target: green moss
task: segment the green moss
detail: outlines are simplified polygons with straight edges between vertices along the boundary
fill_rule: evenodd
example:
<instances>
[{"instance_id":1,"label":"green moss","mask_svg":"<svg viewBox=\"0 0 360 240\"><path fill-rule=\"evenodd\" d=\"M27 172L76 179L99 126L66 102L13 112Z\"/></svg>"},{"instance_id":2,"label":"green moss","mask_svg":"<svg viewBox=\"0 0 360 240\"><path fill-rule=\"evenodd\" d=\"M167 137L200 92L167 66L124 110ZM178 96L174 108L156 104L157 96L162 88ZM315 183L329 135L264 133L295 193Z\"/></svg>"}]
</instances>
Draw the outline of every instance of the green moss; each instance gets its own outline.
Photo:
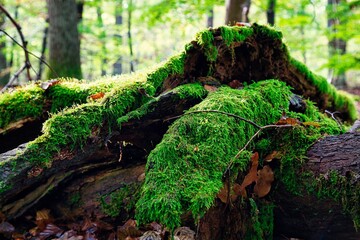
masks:
<instances>
[{"instance_id":1,"label":"green moss","mask_svg":"<svg viewBox=\"0 0 360 240\"><path fill-rule=\"evenodd\" d=\"M257 203L254 199L250 198L249 200L250 210L250 218L251 224L249 225L251 229L247 229L244 239L249 240L267 239L269 240L273 239L274 217L273 211L275 206L271 203L267 203L260 200Z\"/></svg>"},{"instance_id":2,"label":"green moss","mask_svg":"<svg viewBox=\"0 0 360 240\"><path fill-rule=\"evenodd\" d=\"M212 62L216 61L218 53L217 49L214 45L214 38L213 34L211 30L205 30L198 33L197 32L196 39L197 43L200 45L204 52L205 56L206 56L208 61Z\"/></svg>"},{"instance_id":3,"label":"green moss","mask_svg":"<svg viewBox=\"0 0 360 240\"><path fill-rule=\"evenodd\" d=\"M5 128L8 124L24 117L39 117L43 112L44 96L42 95L44 91L35 84L30 84L25 87L17 89L11 92L6 92L0 95L0 128Z\"/></svg>"},{"instance_id":4,"label":"green moss","mask_svg":"<svg viewBox=\"0 0 360 240\"><path fill-rule=\"evenodd\" d=\"M222 175L237 152L255 132L257 130L253 125L226 115L215 113L205 113L187 114L175 122L164 136L162 140L150 154L148 158L146 179L140 199L137 204L137 218L141 223L155 221L160 222L173 229L180 224L180 215L190 210L196 220L200 217L212 206L216 194L222 186ZM209 110L218 110L238 115L264 125L275 122L279 119L283 108L288 108L288 100L291 93L288 87L282 82L271 80L265 82L261 82L250 85L241 91L223 87L212 93L205 100L188 111ZM247 166L249 158L237 160L238 169L244 170Z\"/></svg>"},{"instance_id":5,"label":"green moss","mask_svg":"<svg viewBox=\"0 0 360 240\"><path fill-rule=\"evenodd\" d=\"M253 28L247 27L235 27L223 26L219 28L221 32L221 37L222 35L223 40L228 47L234 42L243 42L243 41L254 33Z\"/></svg>"},{"instance_id":6,"label":"green moss","mask_svg":"<svg viewBox=\"0 0 360 240\"><path fill-rule=\"evenodd\" d=\"M255 34L260 38L265 38L276 39L281 40L283 36L281 31L278 31L273 28L274 27L261 25L255 24L252 25L252 26L254 33Z\"/></svg>"},{"instance_id":7,"label":"green moss","mask_svg":"<svg viewBox=\"0 0 360 240\"><path fill-rule=\"evenodd\" d=\"M170 75L175 74L183 74L184 72L185 59L186 55L184 52L183 52L178 55L174 56L171 58L161 66L160 66L155 70L151 72L148 76L148 82L152 84L156 90L158 88L163 84L163 81Z\"/></svg>"}]
</instances>

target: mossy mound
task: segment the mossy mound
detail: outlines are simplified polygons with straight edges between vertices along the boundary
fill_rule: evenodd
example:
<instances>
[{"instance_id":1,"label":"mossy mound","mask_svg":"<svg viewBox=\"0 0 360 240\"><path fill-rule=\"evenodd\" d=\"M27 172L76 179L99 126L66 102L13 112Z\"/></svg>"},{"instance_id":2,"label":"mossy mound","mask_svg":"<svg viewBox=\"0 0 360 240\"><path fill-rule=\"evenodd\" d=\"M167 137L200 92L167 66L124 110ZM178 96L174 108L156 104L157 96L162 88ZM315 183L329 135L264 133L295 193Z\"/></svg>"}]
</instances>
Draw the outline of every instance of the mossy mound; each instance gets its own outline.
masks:
<instances>
[{"instance_id":1,"label":"mossy mound","mask_svg":"<svg viewBox=\"0 0 360 240\"><path fill-rule=\"evenodd\" d=\"M140 199L136 205L136 217L142 223L158 221L172 229L180 224L182 214L191 212L195 220L199 220L213 204L216 194L222 186L223 173L230 168L232 172L246 172L252 150L256 149L262 156L277 148L284 152L277 174L288 190L295 193L301 183L298 170L305 161L303 157L308 146L324 134L337 134L342 131L334 120L325 117L319 110L339 110L344 120L351 122L357 117L354 103L350 97L340 93L323 78L312 73L305 66L291 58L286 47L281 40L281 33L270 28L254 24L252 27L225 27L205 30L197 35L196 40L187 45L184 52L151 70L144 72L116 77L107 77L91 83L70 79L62 79L56 84L45 90L36 83L0 95L0 127L4 128L10 123L25 117L40 118L46 110L51 112L50 117L43 125L42 135L28 144L27 148L12 160L0 163L1 166L15 166L24 162L50 168L62 150L72 151L81 149L99 136L110 135L115 131L121 132L121 125L132 119L140 118L153 111L152 104L170 90L177 92L184 99L190 96L206 99L194 106L171 125L159 144L149 153L146 176ZM316 122L316 124L294 126L290 129L281 131L265 131L257 141L252 142L238 159L233 158L261 126L276 123L284 113L303 122ZM289 111L290 96L295 93L309 99L305 113ZM8 179L3 179L4 175L0 175L0 187L5 192L9 190ZM219 88L209 94L203 89L208 86ZM228 114L232 114L256 123L255 125ZM91 95L105 93L101 98L92 98ZM205 112L213 109L218 112ZM316 108L310 100L316 103ZM272 136L279 136L276 140ZM104 143L98 143L103 147Z\"/></svg>"}]
</instances>

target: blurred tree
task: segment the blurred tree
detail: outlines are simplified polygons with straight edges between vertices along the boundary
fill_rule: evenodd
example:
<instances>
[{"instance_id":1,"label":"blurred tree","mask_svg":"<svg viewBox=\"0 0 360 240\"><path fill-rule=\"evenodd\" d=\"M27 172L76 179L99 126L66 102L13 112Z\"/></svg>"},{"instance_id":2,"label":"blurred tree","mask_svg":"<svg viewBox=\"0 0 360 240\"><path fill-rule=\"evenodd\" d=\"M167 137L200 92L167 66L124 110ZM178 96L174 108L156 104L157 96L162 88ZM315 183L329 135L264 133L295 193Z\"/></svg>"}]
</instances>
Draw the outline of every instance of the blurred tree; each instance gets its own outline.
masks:
<instances>
[{"instance_id":1,"label":"blurred tree","mask_svg":"<svg viewBox=\"0 0 360 240\"><path fill-rule=\"evenodd\" d=\"M343 4L347 1L344 0L328 0L327 13L328 11L328 27L330 32L329 43L329 57L332 62L336 58L340 60L337 56L346 54L346 42L344 38L338 33L338 27L343 24L345 19L339 16L339 12L344 11L344 9L338 9L341 8L340 3ZM331 81L336 87L341 88L346 88L346 79L345 72L339 72L335 73L333 68L329 68L329 77Z\"/></svg>"},{"instance_id":2,"label":"blurred tree","mask_svg":"<svg viewBox=\"0 0 360 240\"><path fill-rule=\"evenodd\" d=\"M273 25L275 24L275 12L276 0L268 0L267 16L267 20L268 24Z\"/></svg>"},{"instance_id":3,"label":"blurred tree","mask_svg":"<svg viewBox=\"0 0 360 240\"><path fill-rule=\"evenodd\" d=\"M134 56L133 52L132 35L131 31L132 17L132 13L134 9L133 1L132 0L128 0L127 5L127 11L128 15L127 22L127 29L128 41L130 57L130 72L134 72L135 71L134 64Z\"/></svg>"},{"instance_id":4,"label":"blurred tree","mask_svg":"<svg viewBox=\"0 0 360 240\"><path fill-rule=\"evenodd\" d=\"M123 23L123 15L122 17L123 11L123 0L116 0L115 3L115 24L118 28L116 29L118 30L115 34L114 39L115 37L115 46L118 51L115 52L120 53L120 51L118 50L122 44L122 36L119 29L120 27ZM121 74L122 72L122 58L121 54L119 55L113 65L113 74Z\"/></svg>"},{"instance_id":5,"label":"blurred tree","mask_svg":"<svg viewBox=\"0 0 360 240\"><path fill-rule=\"evenodd\" d=\"M100 54L102 58L101 61L101 76L106 75L107 62L107 58L106 39L106 33L103 21L102 14L102 9L100 4L96 6L97 18L97 24L100 29L101 29L100 32L99 40L101 44L101 54Z\"/></svg>"},{"instance_id":6,"label":"blurred tree","mask_svg":"<svg viewBox=\"0 0 360 240\"><path fill-rule=\"evenodd\" d=\"M225 2L226 7L225 24L230 25L235 25L236 22L248 22L250 21L248 16L250 8L251 2L251 0L226 0L226 4Z\"/></svg>"},{"instance_id":7,"label":"blurred tree","mask_svg":"<svg viewBox=\"0 0 360 240\"><path fill-rule=\"evenodd\" d=\"M9 79L10 74L10 68L6 58L6 40L5 36L1 31L0 40L0 88L4 86L5 86ZM3 31L4 30L5 20L6 15L2 12L0 12L0 27ZM0 4L3 5L5 1L1 0L0 0Z\"/></svg>"},{"instance_id":8,"label":"blurred tree","mask_svg":"<svg viewBox=\"0 0 360 240\"><path fill-rule=\"evenodd\" d=\"M334 85L339 88L343 88L347 87L346 71L351 70L360 70L360 51L358 47L360 40L360 30L359 26L360 22L360 1L358 0L349 1L343 0L328 0L327 12L328 16L329 59L326 65L329 69L329 78Z\"/></svg>"},{"instance_id":9,"label":"blurred tree","mask_svg":"<svg viewBox=\"0 0 360 240\"><path fill-rule=\"evenodd\" d=\"M49 17L49 62L57 74L62 77L69 77L82 78L80 59L80 40L77 25L79 18L76 0L70 0L63 1L55 0L47 0L48 13ZM52 78L57 77L55 73L49 70L48 74L48 78Z\"/></svg>"}]
</instances>

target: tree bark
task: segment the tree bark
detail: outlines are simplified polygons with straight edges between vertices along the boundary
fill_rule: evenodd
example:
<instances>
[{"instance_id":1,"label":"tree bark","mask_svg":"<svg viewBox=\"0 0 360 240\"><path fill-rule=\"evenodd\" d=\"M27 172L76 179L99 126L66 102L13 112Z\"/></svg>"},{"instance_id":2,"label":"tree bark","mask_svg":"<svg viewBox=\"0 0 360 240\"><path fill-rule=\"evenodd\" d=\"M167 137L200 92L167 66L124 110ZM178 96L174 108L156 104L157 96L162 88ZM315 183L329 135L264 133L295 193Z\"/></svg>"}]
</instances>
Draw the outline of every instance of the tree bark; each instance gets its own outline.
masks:
<instances>
[{"instance_id":1,"label":"tree bark","mask_svg":"<svg viewBox=\"0 0 360 240\"><path fill-rule=\"evenodd\" d=\"M80 59L80 40L77 25L79 17L78 15L76 1L74 0L65 1L47 0L49 19L49 63L58 75L56 75L50 71L48 74L48 79L59 77L72 77L80 79L82 78Z\"/></svg>"},{"instance_id":2,"label":"tree bark","mask_svg":"<svg viewBox=\"0 0 360 240\"><path fill-rule=\"evenodd\" d=\"M245 0L226 0L225 6L226 6L225 24L228 25L235 25L237 21L238 22L245 22L245 20L243 14L243 4L247 1Z\"/></svg>"}]
</instances>

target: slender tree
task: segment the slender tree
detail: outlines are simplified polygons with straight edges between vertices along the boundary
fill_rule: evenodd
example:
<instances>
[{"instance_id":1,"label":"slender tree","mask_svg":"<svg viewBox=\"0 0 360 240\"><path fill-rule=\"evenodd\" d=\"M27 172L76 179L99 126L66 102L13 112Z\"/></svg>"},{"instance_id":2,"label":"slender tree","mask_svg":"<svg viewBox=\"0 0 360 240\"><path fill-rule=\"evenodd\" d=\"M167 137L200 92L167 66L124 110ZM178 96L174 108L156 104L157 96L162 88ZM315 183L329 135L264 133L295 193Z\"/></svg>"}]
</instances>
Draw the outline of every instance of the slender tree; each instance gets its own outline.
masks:
<instances>
[{"instance_id":1,"label":"slender tree","mask_svg":"<svg viewBox=\"0 0 360 240\"><path fill-rule=\"evenodd\" d=\"M0 35L0 88L4 86L5 86L9 79L9 74L10 70L9 65L7 61L5 52L6 48L6 40L4 35ZM0 12L0 28L3 29L4 29L5 18L5 14L2 12ZM1 5L3 5L4 1L2 0L0 2Z\"/></svg>"},{"instance_id":2,"label":"slender tree","mask_svg":"<svg viewBox=\"0 0 360 240\"><path fill-rule=\"evenodd\" d=\"M338 34L338 29L343 23L342 19L340 15L341 11L339 11L340 4L346 3L346 0L328 0L327 13L328 11L328 27L330 32L329 45L328 43L329 49L329 61L340 61L338 57L345 54L347 45L346 41ZM345 72L334 72L333 67L329 71L329 78L334 85L339 88L343 88L346 87L346 79Z\"/></svg>"},{"instance_id":3,"label":"slender tree","mask_svg":"<svg viewBox=\"0 0 360 240\"><path fill-rule=\"evenodd\" d=\"M123 23L123 15L122 17L123 11L123 0L116 0L115 7L115 24L118 28L117 27L117 32L121 32L119 30L120 27ZM114 75L123 73L122 72L122 57L120 54L117 59L115 63L113 65L113 73ZM122 35L118 33L114 35L115 45L118 49L121 47L122 43Z\"/></svg>"},{"instance_id":4,"label":"slender tree","mask_svg":"<svg viewBox=\"0 0 360 240\"><path fill-rule=\"evenodd\" d=\"M214 11L212 6L208 13L207 18L207 27L213 27L214 23Z\"/></svg>"},{"instance_id":5,"label":"slender tree","mask_svg":"<svg viewBox=\"0 0 360 240\"><path fill-rule=\"evenodd\" d=\"M275 12L276 0L268 0L267 16L267 20L268 24L273 25L275 24Z\"/></svg>"},{"instance_id":6,"label":"slender tree","mask_svg":"<svg viewBox=\"0 0 360 240\"><path fill-rule=\"evenodd\" d=\"M77 5L75 0L47 0L49 20L49 62L55 71L59 76L80 78L82 77L80 61L80 40L77 25L79 17L77 9ZM56 77L52 71L49 71L48 77L52 78Z\"/></svg>"},{"instance_id":7,"label":"slender tree","mask_svg":"<svg viewBox=\"0 0 360 240\"><path fill-rule=\"evenodd\" d=\"M133 4L133 0L129 0L128 3L128 19L127 21L128 29L127 33L128 37L128 41L130 57L130 72L134 72L134 62L133 58L134 56L133 52L132 37L131 30L132 24L131 26L132 20Z\"/></svg>"},{"instance_id":8,"label":"slender tree","mask_svg":"<svg viewBox=\"0 0 360 240\"><path fill-rule=\"evenodd\" d=\"M225 5L226 9L225 20L225 24L230 25L235 25L236 22L246 22L246 21L243 9L244 9L244 4L246 4L247 0L226 0Z\"/></svg>"},{"instance_id":9,"label":"slender tree","mask_svg":"<svg viewBox=\"0 0 360 240\"><path fill-rule=\"evenodd\" d=\"M102 11L100 3L96 8L97 10L97 24L100 29L101 29L100 34L98 37L101 44L101 75L106 75L107 56L106 41L106 32L104 26L102 15Z\"/></svg>"}]
</instances>

